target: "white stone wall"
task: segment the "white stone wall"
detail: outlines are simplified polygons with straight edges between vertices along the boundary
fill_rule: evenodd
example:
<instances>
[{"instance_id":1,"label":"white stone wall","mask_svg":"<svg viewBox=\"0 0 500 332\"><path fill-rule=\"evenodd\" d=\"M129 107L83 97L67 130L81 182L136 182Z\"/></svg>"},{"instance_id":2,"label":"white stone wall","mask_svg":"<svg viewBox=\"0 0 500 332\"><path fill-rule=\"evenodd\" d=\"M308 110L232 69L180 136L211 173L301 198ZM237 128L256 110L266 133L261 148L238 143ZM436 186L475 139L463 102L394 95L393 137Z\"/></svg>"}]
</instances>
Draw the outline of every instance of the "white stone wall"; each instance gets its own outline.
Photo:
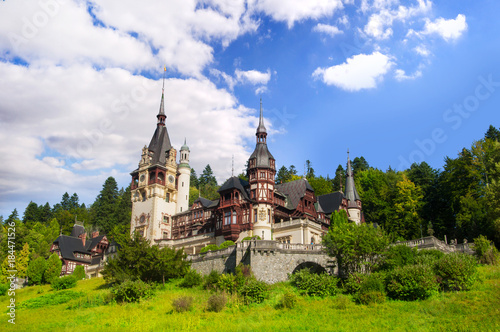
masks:
<instances>
[{"instance_id":1,"label":"white stone wall","mask_svg":"<svg viewBox=\"0 0 500 332\"><path fill-rule=\"evenodd\" d=\"M176 213L184 212L188 210L189 206L189 199L190 177L191 169L188 167L180 167L179 170L180 174L178 180L178 189L177 206Z\"/></svg>"}]
</instances>

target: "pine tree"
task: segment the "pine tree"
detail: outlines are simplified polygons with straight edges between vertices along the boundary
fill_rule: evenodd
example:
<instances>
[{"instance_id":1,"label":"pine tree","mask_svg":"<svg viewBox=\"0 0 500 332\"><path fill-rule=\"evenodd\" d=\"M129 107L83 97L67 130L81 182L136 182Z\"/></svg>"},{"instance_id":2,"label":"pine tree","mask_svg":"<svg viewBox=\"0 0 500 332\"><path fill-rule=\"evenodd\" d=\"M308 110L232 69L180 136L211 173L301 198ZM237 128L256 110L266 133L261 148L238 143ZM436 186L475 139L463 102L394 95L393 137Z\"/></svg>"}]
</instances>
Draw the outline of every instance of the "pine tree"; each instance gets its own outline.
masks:
<instances>
[{"instance_id":1,"label":"pine tree","mask_svg":"<svg viewBox=\"0 0 500 332\"><path fill-rule=\"evenodd\" d=\"M275 178L276 184L278 184L285 183L290 181L291 177L291 175L288 169L284 166L282 166L278 171L276 175L276 180Z\"/></svg>"},{"instance_id":2,"label":"pine tree","mask_svg":"<svg viewBox=\"0 0 500 332\"><path fill-rule=\"evenodd\" d=\"M39 257L36 259L31 261L28 266L27 272L28 280L28 284L31 285L38 285L42 284L44 279L43 278L45 271L47 267L47 263L45 259L41 257Z\"/></svg>"},{"instance_id":3,"label":"pine tree","mask_svg":"<svg viewBox=\"0 0 500 332\"><path fill-rule=\"evenodd\" d=\"M198 188L199 186L199 181L195 170L193 169L195 168L191 168L190 183L190 187L193 187Z\"/></svg>"},{"instance_id":4,"label":"pine tree","mask_svg":"<svg viewBox=\"0 0 500 332\"><path fill-rule=\"evenodd\" d=\"M69 203L70 211L74 212L73 211L79 208L79 198L77 194L75 193L74 193L69 200Z\"/></svg>"},{"instance_id":5,"label":"pine tree","mask_svg":"<svg viewBox=\"0 0 500 332\"><path fill-rule=\"evenodd\" d=\"M68 193L66 192L65 192L62 197L60 205L61 205L62 209L67 210L65 211L70 211L71 207L70 197Z\"/></svg>"},{"instance_id":6,"label":"pine tree","mask_svg":"<svg viewBox=\"0 0 500 332\"><path fill-rule=\"evenodd\" d=\"M217 186L217 182L212 170L209 164L207 164L202 174L199 179L199 183L201 187L208 186Z\"/></svg>"},{"instance_id":7,"label":"pine tree","mask_svg":"<svg viewBox=\"0 0 500 332\"><path fill-rule=\"evenodd\" d=\"M39 216L40 222L42 222L44 224L48 224L49 222L52 218L52 211L49 203L47 202L46 204L42 206L41 204L39 207Z\"/></svg>"},{"instance_id":8,"label":"pine tree","mask_svg":"<svg viewBox=\"0 0 500 332\"><path fill-rule=\"evenodd\" d=\"M116 214L116 206L118 202L118 190L116 180L112 177L108 177L105 182L101 191L96 200L92 206L93 220L93 225L99 228L102 232L106 233L110 232L113 228L118 222Z\"/></svg>"},{"instance_id":9,"label":"pine tree","mask_svg":"<svg viewBox=\"0 0 500 332\"><path fill-rule=\"evenodd\" d=\"M29 227L32 227L32 225L39 221L39 209L37 204L32 201L31 201L26 208L24 214L23 219L23 223Z\"/></svg>"},{"instance_id":10,"label":"pine tree","mask_svg":"<svg viewBox=\"0 0 500 332\"><path fill-rule=\"evenodd\" d=\"M9 216L5 222L6 224L7 222L7 224L12 222L13 221L19 220L19 217L17 209L15 208Z\"/></svg>"}]
</instances>

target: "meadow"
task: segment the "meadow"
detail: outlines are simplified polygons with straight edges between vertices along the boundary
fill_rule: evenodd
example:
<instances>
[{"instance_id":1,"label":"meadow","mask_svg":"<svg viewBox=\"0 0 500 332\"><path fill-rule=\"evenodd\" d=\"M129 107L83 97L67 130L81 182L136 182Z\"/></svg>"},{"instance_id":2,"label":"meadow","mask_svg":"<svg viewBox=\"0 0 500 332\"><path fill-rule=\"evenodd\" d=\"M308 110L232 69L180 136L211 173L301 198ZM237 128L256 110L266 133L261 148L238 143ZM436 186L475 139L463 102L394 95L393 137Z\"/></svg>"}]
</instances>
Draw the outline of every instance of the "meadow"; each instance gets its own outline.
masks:
<instances>
[{"instance_id":1,"label":"meadow","mask_svg":"<svg viewBox=\"0 0 500 332\"><path fill-rule=\"evenodd\" d=\"M110 292L102 278L79 281L76 287L68 290L54 291L49 285L26 287L16 292L16 325L8 324L7 307L10 299L7 295L0 297L1 313L0 331L78 331L93 329L111 331L317 331L500 331L500 266L480 266L479 279L470 291L438 293L425 300L411 302L388 300L383 303L368 305L355 304L349 296L344 295L322 298L299 296L295 307L288 309L278 309L278 304L284 292L297 292L289 283L281 283L272 286L268 297L263 303L246 305L236 296L230 296L226 307L220 312L207 312L206 305L211 293L201 288L185 289L178 287L180 280L175 280L156 290L154 297L137 303L117 304L110 300ZM182 296L194 297L194 306L190 312L178 313L173 310L172 301Z\"/></svg>"}]
</instances>

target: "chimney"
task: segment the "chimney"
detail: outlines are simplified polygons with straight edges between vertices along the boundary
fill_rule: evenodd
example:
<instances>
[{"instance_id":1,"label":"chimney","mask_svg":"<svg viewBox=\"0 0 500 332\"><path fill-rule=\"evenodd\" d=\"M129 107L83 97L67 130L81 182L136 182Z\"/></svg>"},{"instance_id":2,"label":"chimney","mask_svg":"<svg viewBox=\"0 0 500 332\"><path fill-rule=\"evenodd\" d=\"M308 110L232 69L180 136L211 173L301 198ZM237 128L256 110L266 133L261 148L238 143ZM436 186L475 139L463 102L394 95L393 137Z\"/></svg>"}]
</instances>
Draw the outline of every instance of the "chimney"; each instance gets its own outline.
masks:
<instances>
[{"instance_id":1,"label":"chimney","mask_svg":"<svg viewBox=\"0 0 500 332\"><path fill-rule=\"evenodd\" d=\"M82 241L83 246L85 247L86 239L86 233L83 233L79 235L79 237Z\"/></svg>"},{"instance_id":2,"label":"chimney","mask_svg":"<svg viewBox=\"0 0 500 332\"><path fill-rule=\"evenodd\" d=\"M95 238L99 236L99 231L96 231L92 232L91 238Z\"/></svg>"}]
</instances>

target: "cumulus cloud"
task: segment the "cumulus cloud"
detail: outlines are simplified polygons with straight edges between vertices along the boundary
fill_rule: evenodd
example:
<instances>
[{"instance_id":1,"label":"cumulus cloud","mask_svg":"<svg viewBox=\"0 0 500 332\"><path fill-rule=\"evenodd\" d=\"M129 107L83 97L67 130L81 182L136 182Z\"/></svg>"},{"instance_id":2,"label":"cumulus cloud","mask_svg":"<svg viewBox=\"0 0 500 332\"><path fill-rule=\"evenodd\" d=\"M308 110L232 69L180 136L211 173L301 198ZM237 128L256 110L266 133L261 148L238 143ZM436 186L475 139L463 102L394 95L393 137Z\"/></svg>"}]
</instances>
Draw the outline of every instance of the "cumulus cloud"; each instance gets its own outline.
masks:
<instances>
[{"instance_id":1,"label":"cumulus cloud","mask_svg":"<svg viewBox=\"0 0 500 332\"><path fill-rule=\"evenodd\" d=\"M404 70L400 69L396 69L395 72L395 76L396 80L401 81L408 80L412 80L422 76L422 72L419 70L415 71L415 73L411 75L406 75L406 73Z\"/></svg>"},{"instance_id":2,"label":"cumulus cloud","mask_svg":"<svg viewBox=\"0 0 500 332\"><path fill-rule=\"evenodd\" d=\"M424 29L421 33L425 35L432 34L436 34L443 38L446 41L453 41L459 38L467 29L466 16L460 13L455 19L449 19L439 18L434 21L427 20Z\"/></svg>"},{"instance_id":3,"label":"cumulus cloud","mask_svg":"<svg viewBox=\"0 0 500 332\"><path fill-rule=\"evenodd\" d=\"M0 139L10 144L0 146L2 180L0 184L0 208L29 193L29 198L37 202L58 201L61 194L67 191L77 192L86 203L97 195L105 178L111 174L126 184L129 180L129 172L137 167L142 147L148 144L156 126L156 119L161 97L161 82L133 74L121 69L110 69L98 70L86 65L74 66L65 69L57 66L34 68L0 62L0 76L10 80L0 80L0 106L1 112ZM167 115L167 127L174 146L180 148L185 137L191 150L191 165L200 173L207 164L211 164L219 182L231 175L231 160L233 154L237 169L243 168L250 152L251 145L258 119L256 110L240 105L232 94L223 89L218 89L209 79L169 79L165 81L165 111ZM249 75L254 82L264 82L266 78ZM268 121L265 125L272 128L272 124Z\"/></svg>"},{"instance_id":4,"label":"cumulus cloud","mask_svg":"<svg viewBox=\"0 0 500 332\"><path fill-rule=\"evenodd\" d=\"M335 35L341 34L344 32L340 30L339 31L338 27L330 25L318 23L313 29L313 31L326 34L332 37L336 36Z\"/></svg>"},{"instance_id":5,"label":"cumulus cloud","mask_svg":"<svg viewBox=\"0 0 500 332\"><path fill-rule=\"evenodd\" d=\"M225 81L229 89L233 90L235 85L244 85L246 84L256 86L255 95L261 94L267 91L267 84L271 77L271 73L269 69L265 72L261 72L257 70L251 70L245 71L238 69L235 70L234 77L227 74L219 70L215 69L211 69L210 72L213 76L221 78Z\"/></svg>"},{"instance_id":6,"label":"cumulus cloud","mask_svg":"<svg viewBox=\"0 0 500 332\"><path fill-rule=\"evenodd\" d=\"M348 59L345 63L327 68L318 68L313 72L313 77L320 79L327 85L333 85L348 91L358 91L364 89L376 88L378 82L382 80L384 75L389 71L393 64L391 57L378 52L374 52L371 54L358 54Z\"/></svg>"},{"instance_id":7,"label":"cumulus cloud","mask_svg":"<svg viewBox=\"0 0 500 332\"><path fill-rule=\"evenodd\" d=\"M261 11L271 16L274 20L287 22L288 27L291 28L297 22L307 19L317 19L323 17L330 16L343 7L341 0L310 0L306 1L302 0L290 0L286 1L278 0L254 0L249 2L252 3L256 10Z\"/></svg>"}]
</instances>

